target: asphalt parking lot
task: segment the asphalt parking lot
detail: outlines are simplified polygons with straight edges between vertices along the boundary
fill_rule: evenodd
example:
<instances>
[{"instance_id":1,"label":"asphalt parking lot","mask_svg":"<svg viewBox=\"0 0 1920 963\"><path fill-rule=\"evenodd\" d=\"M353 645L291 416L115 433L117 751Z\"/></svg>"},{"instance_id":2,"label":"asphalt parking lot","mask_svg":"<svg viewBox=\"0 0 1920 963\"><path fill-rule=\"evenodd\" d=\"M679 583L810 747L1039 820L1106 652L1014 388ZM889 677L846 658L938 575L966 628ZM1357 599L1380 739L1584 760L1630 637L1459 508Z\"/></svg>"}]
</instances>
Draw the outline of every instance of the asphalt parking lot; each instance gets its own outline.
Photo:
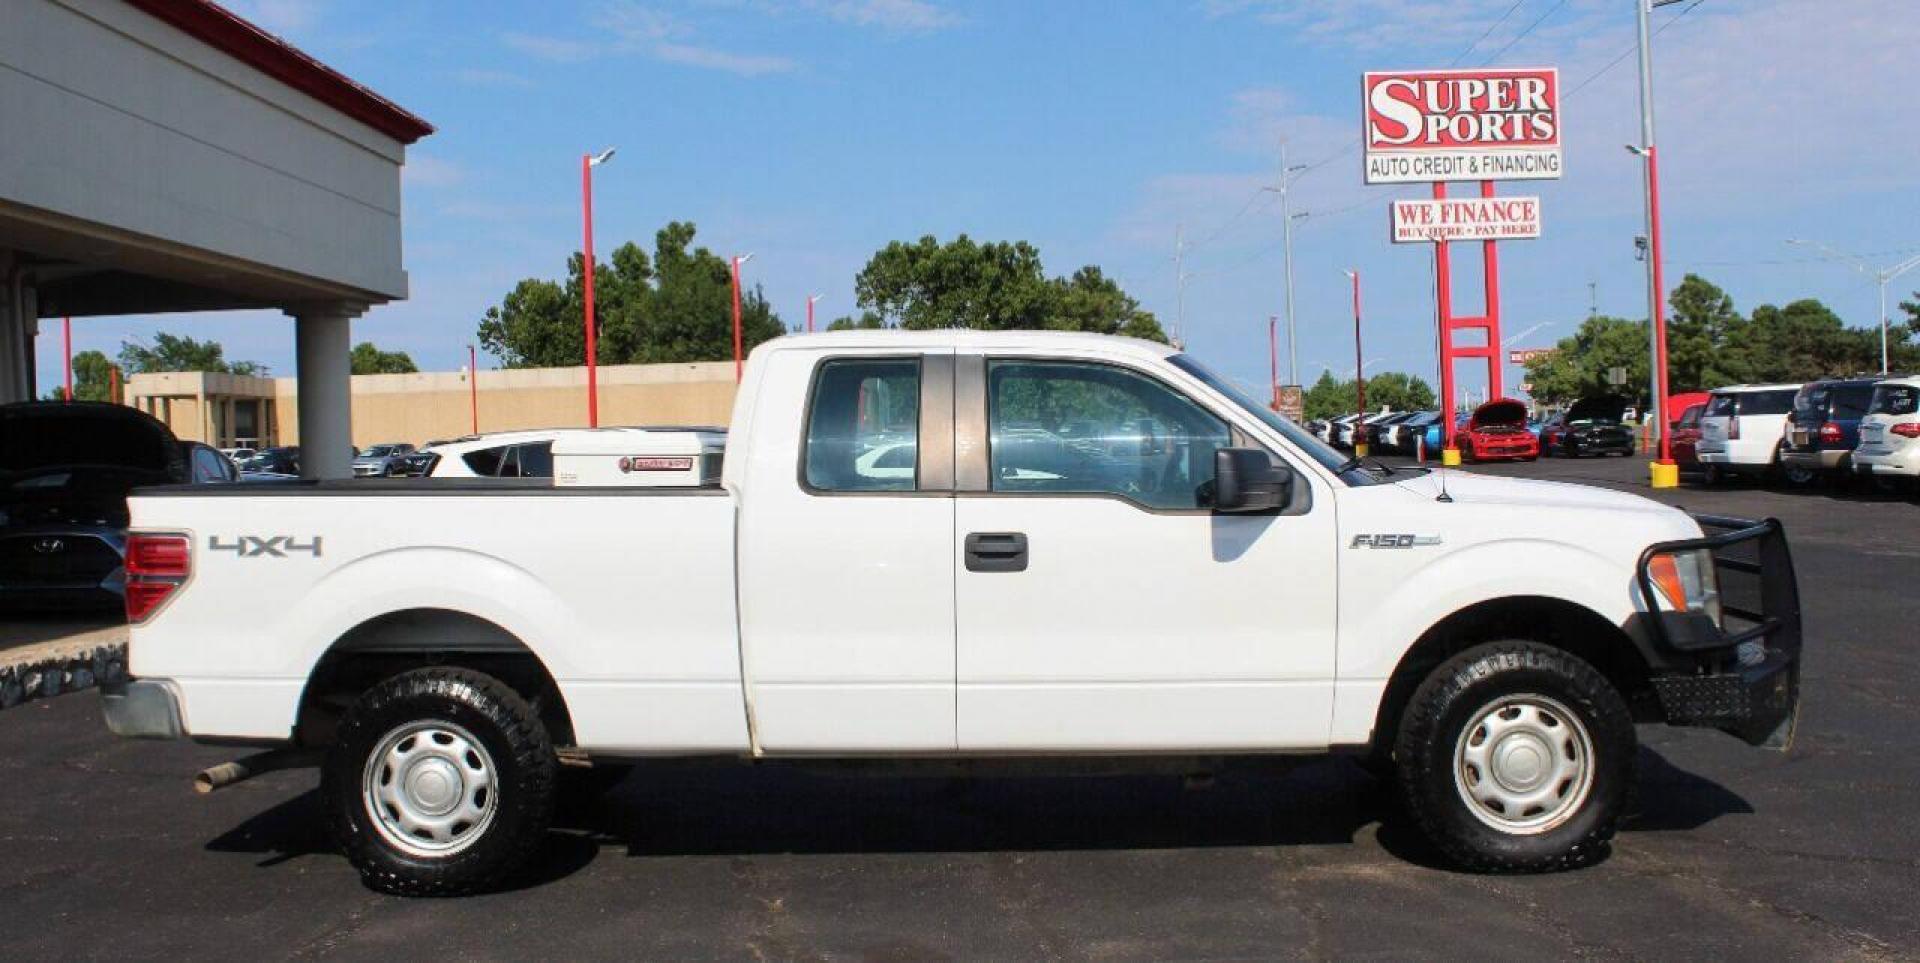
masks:
<instances>
[{"instance_id":1,"label":"asphalt parking lot","mask_svg":"<svg viewBox=\"0 0 1920 963\"><path fill-rule=\"evenodd\" d=\"M1698 511L1783 518L1794 544L1808 629L1803 721L1791 755L1761 753L1718 733L1645 727L1636 809L1607 859L1586 870L1544 877L1475 877L1448 871L1389 813L1381 787L1346 759L1225 772L1207 789L1168 776L906 781L662 764L638 771L602 802L570 813L533 870L508 891L459 901L403 900L367 892L324 838L312 771L278 772L203 798L191 792L190 774L236 753L191 745L123 742L106 734L91 691L0 712L0 883L9 922L5 946L19 958L342 956L919 959L1384 957L1893 959L1920 957L1920 695L1920 501L1742 487L1655 494ZM1644 461L1607 458L1474 469L1646 490Z\"/></svg>"}]
</instances>

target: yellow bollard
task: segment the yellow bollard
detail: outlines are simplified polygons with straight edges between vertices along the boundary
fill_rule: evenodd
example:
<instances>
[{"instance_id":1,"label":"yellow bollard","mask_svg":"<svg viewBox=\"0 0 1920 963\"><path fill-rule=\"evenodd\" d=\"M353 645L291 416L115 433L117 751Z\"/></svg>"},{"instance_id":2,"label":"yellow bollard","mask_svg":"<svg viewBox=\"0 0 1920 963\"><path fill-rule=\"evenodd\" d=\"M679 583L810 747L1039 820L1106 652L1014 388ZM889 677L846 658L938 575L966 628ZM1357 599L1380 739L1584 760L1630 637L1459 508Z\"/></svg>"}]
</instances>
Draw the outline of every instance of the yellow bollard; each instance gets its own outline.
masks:
<instances>
[{"instance_id":1,"label":"yellow bollard","mask_svg":"<svg viewBox=\"0 0 1920 963\"><path fill-rule=\"evenodd\" d=\"M1679 469L1677 464L1670 462L1662 462L1657 460L1650 463L1650 477L1651 487L1656 489L1669 488L1677 488L1679 484Z\"/></svg>"},{"instance_id":2,"label":"yellow bollard","mask_svg":"<svg viewBox=\"0 0 1920 963\"><path fill-rule=\"evenodd\" d=\"M1364 442L1355 442L1353 451L1356 457L1367 457L1369 452L1369 446Z\"/></svg>"},{"instance_id":3,"label":"yellow bollard","mask_svg":"<svg viewBox=\"0 0 1920 963\"><path fill-rule=\"evenodd\" d=\"M1442 465L1448 467L1456 467L1462 464L1461 452L1456 448L1450 447L1443 450L1442 455Z\"/></svg>"}]
</instances>

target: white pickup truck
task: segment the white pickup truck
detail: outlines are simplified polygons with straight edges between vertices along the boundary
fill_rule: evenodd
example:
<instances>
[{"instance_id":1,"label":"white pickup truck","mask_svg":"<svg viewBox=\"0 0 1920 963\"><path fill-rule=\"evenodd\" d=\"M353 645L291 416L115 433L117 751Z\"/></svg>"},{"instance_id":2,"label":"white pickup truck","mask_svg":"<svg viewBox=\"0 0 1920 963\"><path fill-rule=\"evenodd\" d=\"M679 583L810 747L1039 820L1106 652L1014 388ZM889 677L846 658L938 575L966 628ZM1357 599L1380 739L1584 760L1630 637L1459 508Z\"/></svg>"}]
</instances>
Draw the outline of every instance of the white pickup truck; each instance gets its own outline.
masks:
<instances>
[{"instance_id":1,"label":"white pickup truck","mask_svg":"<svg viewBox=\"0 0 1920 963\"><path fill-rule=\"evenodd\" d=\"M635 443L632 484L536 479L415 480L146 489L133 496L127 591L133 680L105 693L106 720L119 734L279 747L200 775L211 786L274 766L317 761L333 832L371 886L402 893L458 893L497 884L545 835L561 767L676 755L936 761L1100 756L1112 761L1354 751L1395 780L1410 815L1449 857L1472 870L1544 870L1587 861L1612 835L1634 779L1636 721L1709 726L1784 749L1797 716L1800 621L1791 564L1779 523L1696 518L1638 497L1589 487L1370 465L1337 453L1181 352L1146 342L1066 333L880 332L783 337L752 353L716 485L692 471L670 488L646 482L652 468L690 465Z\"/></svg>"}]
</instances>

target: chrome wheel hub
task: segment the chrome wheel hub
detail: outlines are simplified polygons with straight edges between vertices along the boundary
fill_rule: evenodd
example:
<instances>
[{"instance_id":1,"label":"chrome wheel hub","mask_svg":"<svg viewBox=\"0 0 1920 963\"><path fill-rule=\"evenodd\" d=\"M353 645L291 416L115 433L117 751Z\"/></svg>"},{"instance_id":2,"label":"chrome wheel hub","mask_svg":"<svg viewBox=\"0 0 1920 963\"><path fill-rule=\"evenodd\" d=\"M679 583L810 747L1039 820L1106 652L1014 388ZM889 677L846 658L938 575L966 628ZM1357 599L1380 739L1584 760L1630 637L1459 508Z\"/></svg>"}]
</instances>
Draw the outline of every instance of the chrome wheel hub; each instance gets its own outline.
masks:
<instances>
[{"instance_id":1,"label":"chrome wheel hub","mask_svg":"<svg viewBox=\"0 0 1920 963\"><path fill-rule=\"evenodd\" d=\"M498 776L486 747L463 727L440 721L424 721L405 724L389 732L369 757L363 778L363 797L373 825L387 843L414 856L445 857L465 850L483 836L497 809Z\"/></svg>"},{"instance_id":2,"label":"chrome wheel hub","mask_svg":"<svg viewBox=\"0 0 1920 963\"><path fill-rule=\"evenodd\" d=\"M1582 721L1561 703L1537 694L1505 696L1484 707L1462 731L1455 752L1455 783L1463 801L1479 820L1496 829L1511 834L1537 834L1554 828L1578 812L1590 792L1593 775L1593 743Z\"/></svg>"}]
</instances>

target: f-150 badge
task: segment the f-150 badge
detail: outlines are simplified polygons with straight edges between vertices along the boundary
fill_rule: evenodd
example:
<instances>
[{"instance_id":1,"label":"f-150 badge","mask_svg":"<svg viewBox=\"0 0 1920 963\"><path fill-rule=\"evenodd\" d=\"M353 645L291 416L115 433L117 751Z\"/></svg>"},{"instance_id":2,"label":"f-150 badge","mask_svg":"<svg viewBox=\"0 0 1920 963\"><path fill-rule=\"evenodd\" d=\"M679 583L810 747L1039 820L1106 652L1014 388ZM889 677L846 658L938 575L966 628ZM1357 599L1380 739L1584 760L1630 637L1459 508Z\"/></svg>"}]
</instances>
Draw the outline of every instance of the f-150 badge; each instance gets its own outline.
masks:
<instances>
[{"instance_id":1,"label":"f-150 badge","mask_svg":"<svg viewBox=\"0 0 1920 963\"><path fill-rule=\"evenodd\" d=\"M1442 539L1437 535L1417 535L1408 533L1355 534L1349 548L1400 549L1441 544Z\"/></svg>"}]
</instances>

